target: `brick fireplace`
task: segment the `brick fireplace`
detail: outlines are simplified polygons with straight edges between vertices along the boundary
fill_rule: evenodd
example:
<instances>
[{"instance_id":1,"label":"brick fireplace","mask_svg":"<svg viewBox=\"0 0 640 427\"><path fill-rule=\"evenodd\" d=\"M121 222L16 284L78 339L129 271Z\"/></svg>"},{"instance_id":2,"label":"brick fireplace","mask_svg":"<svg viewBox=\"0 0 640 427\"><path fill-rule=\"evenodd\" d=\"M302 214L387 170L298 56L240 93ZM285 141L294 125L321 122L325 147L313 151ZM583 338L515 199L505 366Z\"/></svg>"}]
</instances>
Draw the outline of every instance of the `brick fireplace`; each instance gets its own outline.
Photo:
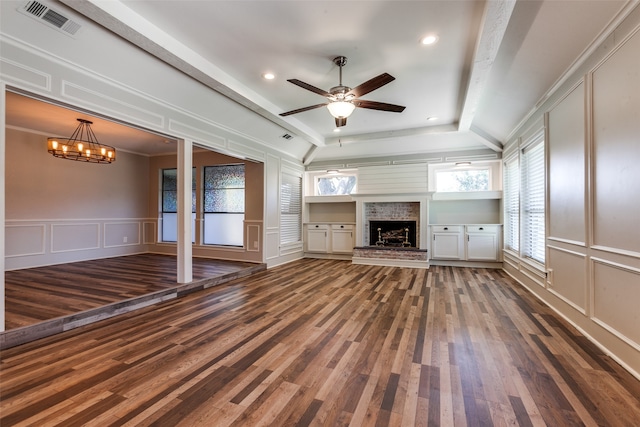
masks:
<instances>
[{"instance_id":1,"label":"brick fireplace","mask_svg":"<svg viewBox=\"0 0 640 427\"><path fill-rule=\"evenodd\" d=\"M369 195L352 195L356 202L356 245L353 258L353 263L428 268L427 244L428 204L429 194L415 194ZM383 244L378 243L378 228L381 228L380 235Z\"/></svg>"},{"instance_id":2,"label":"brick fireplace","mask_svg":"<svg viewBox=\"0 0 640 427\"><path fill-rule=\"evenodd\" d=\"M417 247L416 236L416 221L371 220L369 223L369 246L404 247Z\"/></svg>"},{"instance_id":3,"label":"brick fireplace","mask_svg":"<svg viewBox=\"0 0 640 427\"><path fill-rule=\"evenodd\" d=\"M381 246L376 244L378 233L377 228L382 228L381 232L390 233L395 233L409 227L411 247L419 247L418 231L420 215L420 203L416 202L371 202L364 205L364 235L367 239L363 242L363 246ZM402 240L398 241L398 237L382 239L387 242L386 246L402 246Z\"/></svg>"}]
</instances>

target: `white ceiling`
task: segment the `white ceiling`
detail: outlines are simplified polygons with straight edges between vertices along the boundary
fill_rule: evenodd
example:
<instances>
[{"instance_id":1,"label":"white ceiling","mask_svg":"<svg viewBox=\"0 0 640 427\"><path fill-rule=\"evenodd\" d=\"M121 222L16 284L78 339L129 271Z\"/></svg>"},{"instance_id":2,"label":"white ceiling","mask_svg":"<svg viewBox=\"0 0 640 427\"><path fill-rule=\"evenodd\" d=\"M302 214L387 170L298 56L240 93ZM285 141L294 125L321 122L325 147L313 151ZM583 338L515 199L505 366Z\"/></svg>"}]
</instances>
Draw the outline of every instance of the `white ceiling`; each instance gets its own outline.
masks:
<instances>
[{"instance_id":1,"label":"white ceiling","mask_svg":"<svg viewBox=\"0 0 640 427\"><path fill-rule=\"evenodd\" d=\"M583 1L407 1L217 1L63 0L49 3L66 9L63 3L145 49L171 65L186 72L196 69L201 81L317 146L312 161L484 148L499 151L511 132L593 43L598 41L617 14L632 2L613 0ZM335 124L327 109L321 108L282 118L279 113L324 102L324 98L285 81L294 77L326 91L339 83L338 67L331 60L341 54L349 59L343 70L343 83L351 88L386 71L396 80L361 98L406 106L402 114L357 108L339 134L334 132ZM153 137L129 149L136 152L162 152L165 137ZM31 107L13 107L9 99L7 123L16 126ZM435 34L440 38L435 45L423 46L417 41L426 34ZM269 71L277 76L270 82L260 76ZM127 140L144 138L139 131Z\"/></svg>"}]
</instances>

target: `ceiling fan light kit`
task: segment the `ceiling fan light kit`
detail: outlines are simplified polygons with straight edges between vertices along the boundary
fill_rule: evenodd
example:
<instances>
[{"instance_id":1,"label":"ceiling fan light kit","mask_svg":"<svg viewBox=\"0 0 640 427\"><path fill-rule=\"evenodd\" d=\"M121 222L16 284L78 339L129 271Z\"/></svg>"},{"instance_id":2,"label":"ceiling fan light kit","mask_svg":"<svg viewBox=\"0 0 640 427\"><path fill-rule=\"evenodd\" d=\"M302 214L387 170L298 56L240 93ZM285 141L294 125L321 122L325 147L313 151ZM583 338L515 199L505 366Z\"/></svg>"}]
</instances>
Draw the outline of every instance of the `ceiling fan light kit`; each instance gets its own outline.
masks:
<instances>
[{"instance_id":1,"label":"ceiling fan light kit","mask_svg":"<svg viewBox=\"0 0 640 427\"><path fill-rule=\"evenodd\" d=\"M334 118L345 118L349 117L356 107L352 102L344 101L335 101L328 104L327 105L328 110Z\"/></svg>"},{"instance_id":2,"label":"ceiling fan light kit","mask_svg":"<svg viewBox=\"0 0 640 427\"><path fill-rule=\"evenodd\" d=\"M335 119L336 127L341 127L346 125L347 119L356 108L362 108L393 112L401 112L406 108L402 106L374 101L360 100L358 98L389 83L396 79L387 73L384 73L365 82L352 89L342 84L342 68L347 62L347 58L343 56L338 56L332 60L339 68L339 85L331 88L328 92L296 79L289 79L288 81L298 86L315 93L326 97L328 102L301 108L280 114L280 116L286 116L318 108L326 105L330 113Z\"/></svg>"}]
</instances>

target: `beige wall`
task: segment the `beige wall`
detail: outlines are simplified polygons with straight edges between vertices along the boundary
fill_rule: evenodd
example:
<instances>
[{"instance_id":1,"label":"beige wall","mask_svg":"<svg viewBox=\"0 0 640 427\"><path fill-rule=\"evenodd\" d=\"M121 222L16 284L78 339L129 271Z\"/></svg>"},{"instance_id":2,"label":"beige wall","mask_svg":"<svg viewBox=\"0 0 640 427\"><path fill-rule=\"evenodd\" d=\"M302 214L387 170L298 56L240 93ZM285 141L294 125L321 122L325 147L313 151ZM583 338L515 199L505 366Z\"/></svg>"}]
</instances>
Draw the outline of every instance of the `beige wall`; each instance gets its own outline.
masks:
<instances>
[{"instance_id":1,"label":"beige wall","mask_svg":"<svg viewBox=\"0 0 640 427\"><path fill-rule=\"evenodd\" d=\"M6 163L6 269L9 270L151 251L175 254L175 243L157 244L157 232L159 212L160 169L176 167L176 155L170 155L150 158L119 151L116 162L109 165L91 164L55 158L46 151L46 136L21 130L6 129L7 154ZM195 153L193 163L195 167L217 164L244 163L246 176L245 205L245 234L250 241L247 248L220 248L195 245L192 255L226 259L262 262L263 172L263 163L239 160L213 151ZM202 187L198 177L198 193Z\"/></svg>"},{"instance_id":2,"label":"beige wall","mask_svg":"<svg viewBox=\"0 0 640 427\"><path fill-rule=\"evenodd\" d=\"M264 167L262 163L243 160L211 151L195 151L193 157L193 167L197 169L196 178L197 204L201 203L203 167L219 164L230 164L245 163L245 248L230 248L200 245L200 230L201 220L197 216L196 225L196 243L193 248L193 255L223 259L262 262L262 231L264 188ZM162 169L175 168L177 164L177 155L151 157L148 178L150 184L149 191L148 216L157 220L160 216L160 203L159 199ZM175 254L176 245L171 243L159 243L151 247L152 251Z\"/></svg>"},{"instance_id":3,"label":"beige wall","mask_svg":"<svg viewBox=\"0 0 640 427\"><path fill-rule=\"evenodd\" d=\"M143 225L147 217L149 164L148 158L119 151L116 162L112 164L91 164L55 158L46 151L46 136L21 130L6 129L6 268L11 269L121 255L146 251L142 234Z\"/></svg>"}]
</instances>

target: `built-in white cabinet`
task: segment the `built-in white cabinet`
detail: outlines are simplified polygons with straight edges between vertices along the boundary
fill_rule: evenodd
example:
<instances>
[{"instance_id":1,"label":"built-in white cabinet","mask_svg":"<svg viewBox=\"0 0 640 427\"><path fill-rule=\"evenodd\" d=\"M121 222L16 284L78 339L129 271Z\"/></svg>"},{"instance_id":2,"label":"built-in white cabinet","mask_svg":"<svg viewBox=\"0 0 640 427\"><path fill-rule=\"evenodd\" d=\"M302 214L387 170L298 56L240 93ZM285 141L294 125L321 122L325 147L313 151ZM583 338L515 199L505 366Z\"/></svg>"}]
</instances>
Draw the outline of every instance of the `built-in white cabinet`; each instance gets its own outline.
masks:
<instances>
[{"instance_id":1,"label":"built-in white cabinet","mask_svg":"<svg viewBox=\"0 0 640 427\"><path fill-rule=\"evenodd\" d=\"M349 225L341 224L337 225L335 224L331 226L331 253L353 253L354 243L354 234L353 225Z\"/></svg>"},{"instance_id":2,"label":"built-in white cabinet","mask_svg":"<svg viewBox=\"0 0 640 427\"><path fill-rule=\"evenodd\" d=\"M451 225L435 225L431 227L432 240L431 242L432 258L437 259L447 259L460 260L464 259L463 236L463 226Z\"/></svg>"},{"instance_id":3,"label":"built-in white cabinet","mask_svg":"<svg viewBox=\"0 0 640 427\"><path fill-rule=\"evenodd\" d=\"M305 197L303 216L304 226L304 243L307 256L320 258L351 259L355 242L356 204L348 194L340 196L309 196Z\"/></svg>"},{"instance_id":4,"label":"built-in white cabinet","mask_svg":"<svg viewBox=\"0 0 640 427\"><path fill-rule=\"evenodd\" d=\"M498 249L499 227L494 225L466 225L466 259L476 261L498 261Z\"/></svg>"},{"instance_id":5,"label":"built-in white cabinet","mask_svg":"<svg viewBox=\"0 0 640 427\"><path fill-rule=\"evenodd\" d=\"M306 225L306 252L315 253L319 253L352 254L354 245L354 228L353 224L317 224L311 223Z\"/></svg>"},{"instance_id":6,"label":"built-in white cabinet","mask_svg":"<svg viewBox=\"0 0 640 427\"><path fill-rule=\"evenodd\" d=\"M492 224L479 224L469 225L458 224L454 225L431 225L431 259L438 260L479 261L495 262L499 260L500 231L502 227Z\"/></svg>"},{"instance_id":7,"label":"built-in white cabinet","mask_svg":"<svg viewBox=\"0 0 640 427\"><path fill-rule=\"evenodd\" d=\"M311 224L307 226L306 237L306 251L310 252L329 253L329 226L325 224Z\"/></svg>"}]
</instances>

